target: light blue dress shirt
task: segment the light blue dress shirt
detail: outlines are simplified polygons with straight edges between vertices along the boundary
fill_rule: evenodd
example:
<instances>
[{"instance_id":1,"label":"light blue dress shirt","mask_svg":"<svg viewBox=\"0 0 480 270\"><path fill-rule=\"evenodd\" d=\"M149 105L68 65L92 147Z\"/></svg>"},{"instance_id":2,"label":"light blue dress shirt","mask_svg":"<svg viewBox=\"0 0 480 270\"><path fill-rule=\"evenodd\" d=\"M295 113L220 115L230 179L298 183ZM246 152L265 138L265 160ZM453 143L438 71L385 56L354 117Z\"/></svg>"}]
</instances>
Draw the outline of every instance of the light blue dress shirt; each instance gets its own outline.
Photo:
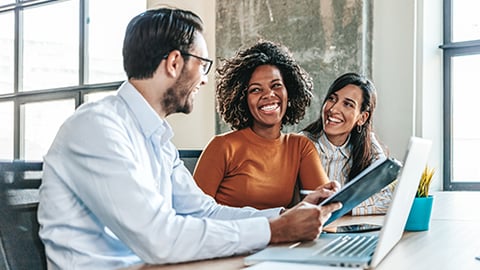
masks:
<instances>
[{"instance_id":1,"label":"light blue dress shirt","mask_svg":"<svg viewBox=\"0 0 480 270\"><path fill-rule=\"evenodd\" d=\"M161 119L132 85L126 81L115 95L107 97L100 101L82 105L62 126L44 159L44 173L40 193L38 216L41 226L39 234L45 245L49 269L114 269L142 262L153 264L172 263L238 254L266 247L270 238L268 217L278 216L279 208L259 211L252 208L232 208L219 205L197 187L191 175L179 158L177 149L170 140L173 135L172 129L165 120Z\"/></svg>"}]
</instances>

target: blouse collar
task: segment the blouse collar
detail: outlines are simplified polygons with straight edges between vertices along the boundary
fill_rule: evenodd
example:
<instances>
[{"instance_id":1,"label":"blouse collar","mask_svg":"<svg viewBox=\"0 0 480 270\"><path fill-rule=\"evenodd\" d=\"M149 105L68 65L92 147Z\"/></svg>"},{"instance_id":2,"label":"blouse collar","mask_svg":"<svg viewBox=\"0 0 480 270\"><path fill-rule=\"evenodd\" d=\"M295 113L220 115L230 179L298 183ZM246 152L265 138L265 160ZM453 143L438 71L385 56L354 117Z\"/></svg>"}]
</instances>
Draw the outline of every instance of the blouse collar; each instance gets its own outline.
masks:
<instances>
[{"instance_id":1,"label":"blouse collar","mask_svg":"<svg viewBox=\"0 0 480 270\"><path fill-rule=\"evenodd\" d=\"M319 148L320 146L321 151L329 156L338 151L346 158L348 159L350 157L351 153L351 147L349 146L350 134L344 144L340 146L337 146L331 143L328 139L327 135L322 131L318 139L319 143Z\"/></svg>"}]
</instances>

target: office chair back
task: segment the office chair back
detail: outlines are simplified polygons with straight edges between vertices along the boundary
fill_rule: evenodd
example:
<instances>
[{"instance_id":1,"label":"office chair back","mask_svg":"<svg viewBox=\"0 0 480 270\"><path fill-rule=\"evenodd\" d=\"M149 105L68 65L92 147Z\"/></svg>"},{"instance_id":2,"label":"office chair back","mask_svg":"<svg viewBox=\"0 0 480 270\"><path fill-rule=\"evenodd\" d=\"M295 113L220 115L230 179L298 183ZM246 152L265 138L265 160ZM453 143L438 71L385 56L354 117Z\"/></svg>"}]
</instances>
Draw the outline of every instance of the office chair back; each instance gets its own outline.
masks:
<instances>
[{"instance_id":1,"label":"office chair back","mask_svg":"<svg viewBox=\"0 0 480 270\"><path fill-rule=\"evenodd\" d=\"M184 164L190 172L192 175L193 173L198 159L202 152L202 150L179 150L179 155L182 160L183 160Z\"/></svg>"},{"instance_id":2,"label":"office chair back","mask_svg":"<svg viewBox=\"0 0 480 270\"><path fill-rule=\"evenodd\" d=\"M46 269L46 259L43 244L38 235L39 226L37 218L38 200L38 189L40 185L43 165L42 162L30 162L19 160L12 161L0 161L0 270L41 269Z\"/></svg>"}]
</instances>

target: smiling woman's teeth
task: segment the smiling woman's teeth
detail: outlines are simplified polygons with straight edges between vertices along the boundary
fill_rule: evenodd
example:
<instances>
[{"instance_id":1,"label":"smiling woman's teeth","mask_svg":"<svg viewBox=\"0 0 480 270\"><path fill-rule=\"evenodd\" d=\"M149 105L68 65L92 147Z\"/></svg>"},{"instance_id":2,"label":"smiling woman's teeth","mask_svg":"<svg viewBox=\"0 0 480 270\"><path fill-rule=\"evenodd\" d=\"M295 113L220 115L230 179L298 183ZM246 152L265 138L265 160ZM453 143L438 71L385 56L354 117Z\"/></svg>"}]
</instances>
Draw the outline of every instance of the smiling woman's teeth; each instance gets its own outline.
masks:
<instances>
[{"instance_id":1,"label":"smiling woman's teeth","mask_svg":"<svg viewBox=\"0 0 480 270\"><path fill-rule=\"evenodd\" d=\"M277 106L279 105L274 104L272 105L268 105L261 107L261 110L268 111L274 110L279 107Z\"/></svg>"},{"instance_id":2,"label":"smiling woman's teeth","mask_svg":"<svg viewBox=\"0 0 480 270\"><path fill-rule=\"evenodd\" d=\"M341 121L335 118L328 117L327 121L329 122L340 123Z\"/></svg>"}]
</instances>

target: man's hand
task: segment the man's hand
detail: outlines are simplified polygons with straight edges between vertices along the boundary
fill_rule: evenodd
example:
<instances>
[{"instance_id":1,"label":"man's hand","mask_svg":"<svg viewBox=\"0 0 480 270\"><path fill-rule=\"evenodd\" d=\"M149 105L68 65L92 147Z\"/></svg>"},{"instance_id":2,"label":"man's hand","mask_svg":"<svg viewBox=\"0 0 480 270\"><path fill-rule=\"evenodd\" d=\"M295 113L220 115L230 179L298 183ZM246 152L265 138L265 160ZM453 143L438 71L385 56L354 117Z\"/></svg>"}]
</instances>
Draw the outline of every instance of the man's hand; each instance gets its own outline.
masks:
<instances>
[{"instance_id":1,"label":"man's hand","mask_svg":"<svg viewBox=\"0 0 480 270\"><path fill-rule=\"evenodd\" d=\"M294 207L286 211L281 215L275 218L269 220L271 233L270 243L272 244L277 243L299 241L314 240L321 234L323 224L327 221L333 211L335 211L341 208L341 203L333 203L323 206L314 205L306 202L301 202Z\"/></svg>"},{"instance_id":2,"label":"man's hand","mask_svg":"<svg viewBox=\"0 0 480 270\"><path fill-rule=\"evenodd\" d=\"M305 202L316 205L336 192L340 189L340 184L336 181L332 181L328 183L318 187L312 192L306 196L303 200L303 202Z\"/></svg>"}]
</instances>

